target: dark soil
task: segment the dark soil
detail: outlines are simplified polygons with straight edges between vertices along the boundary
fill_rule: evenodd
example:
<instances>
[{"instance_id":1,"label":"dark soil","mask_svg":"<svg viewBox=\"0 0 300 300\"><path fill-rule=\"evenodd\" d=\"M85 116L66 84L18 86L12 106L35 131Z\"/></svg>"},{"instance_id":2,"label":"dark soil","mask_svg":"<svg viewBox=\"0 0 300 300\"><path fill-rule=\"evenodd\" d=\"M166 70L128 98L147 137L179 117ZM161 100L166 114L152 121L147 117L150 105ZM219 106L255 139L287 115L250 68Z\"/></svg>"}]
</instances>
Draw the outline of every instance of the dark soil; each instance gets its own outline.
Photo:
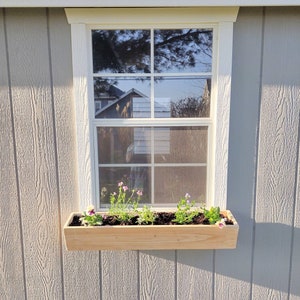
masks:
<instances>
[{"instance_id":1,"label":"dark soil","mask_svg":"<svg viewBox=\"0 0 300 300\"><path fill-rule=\"evenodd\" d=\"M181 226L176 223L172 222L175 218L175 214L171 212L157 212L155 221L152 225L176 225ZM138 216L135 216L125 223L124 222L122 223L113 216L104 215L103 218L103 224L102 226L125 225L138 225L138 221L137 223ZM196 216L195 216L192 223L189 223L195 225L200 224L209 225L209 223L202 213L200 213ZM80 219L81 216L74 216L73 220L72 221L69 226L82 226ZM233 222L231 220L227 220L225 225L233 225ZM224 218L223 214L221 217Z\"/></svg>"}]
</instances>

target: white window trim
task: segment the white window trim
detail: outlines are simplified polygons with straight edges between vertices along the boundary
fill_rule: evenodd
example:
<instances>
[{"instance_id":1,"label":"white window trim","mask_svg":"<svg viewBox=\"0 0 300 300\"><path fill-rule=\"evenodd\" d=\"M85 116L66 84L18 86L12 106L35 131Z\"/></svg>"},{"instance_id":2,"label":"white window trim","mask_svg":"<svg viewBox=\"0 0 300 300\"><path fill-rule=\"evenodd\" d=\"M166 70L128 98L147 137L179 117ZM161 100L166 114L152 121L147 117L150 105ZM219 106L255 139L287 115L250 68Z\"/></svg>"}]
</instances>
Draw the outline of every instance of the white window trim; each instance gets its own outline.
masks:
<instances>
[{"instance_id":1,"label":"white window trim","mask_svg":"<svg viewBox=\"0 0 300 300\"><path fill-rule=\"evenodd\" d=\"M84 209L88 205L95 202L96 196L96 172L92 154L94 135L90 122L93 118L94 109L90 104L89 97L93 92L92 80L90 80L91 60L89 51L90 35L90 28L99 25L111 28L126 28L133 23L144 27L154 23L162 26L165 24L177 26L181 24L200 25L208 24L216 27L218 40L217 45L217 57L213 72L217 84L212 92L216 101L212 108L214 124L212 128L213 133L212 152L209 159L212 166L208 175L209 181L213 186L209 187L209 198L206 205L215 205L225 209L227 201L227 177L228 155L229 125L231 85L232 54L233 24L236 20L238 7L226 7L193 8L131 8L65 9L68 21L71 25L73 72L73 86L76 116L77 144L79 193L80 209ZM216 147L216 140L219 145Z\"/></svg>"}]
</instances>

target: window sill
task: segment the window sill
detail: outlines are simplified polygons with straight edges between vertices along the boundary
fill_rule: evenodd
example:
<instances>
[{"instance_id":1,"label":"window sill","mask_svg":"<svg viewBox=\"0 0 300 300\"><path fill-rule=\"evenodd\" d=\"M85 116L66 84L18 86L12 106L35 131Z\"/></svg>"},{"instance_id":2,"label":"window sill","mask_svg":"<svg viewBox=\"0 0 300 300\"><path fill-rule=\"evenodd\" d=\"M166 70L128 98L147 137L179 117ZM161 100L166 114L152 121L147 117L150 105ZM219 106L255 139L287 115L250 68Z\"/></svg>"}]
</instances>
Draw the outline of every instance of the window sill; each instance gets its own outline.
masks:
<instances>
[{"instance_id":1,"label":"window sill","mask_svg":"<svg viewBox=\"0 0 300 300\"><path fill-rule=\"evenodd\" d=\"M236 248L239 226L230 211L223 211L221 212L233 221L234 225L228 225L221 229L216 225L145 225L89 227L79 226L68 226L72 221L74 216L80 216L80 213L72 213L69 217L64 227L64 233L67 250L154 250L177 249L232 249Z\"/></svg>"}]
</instances>

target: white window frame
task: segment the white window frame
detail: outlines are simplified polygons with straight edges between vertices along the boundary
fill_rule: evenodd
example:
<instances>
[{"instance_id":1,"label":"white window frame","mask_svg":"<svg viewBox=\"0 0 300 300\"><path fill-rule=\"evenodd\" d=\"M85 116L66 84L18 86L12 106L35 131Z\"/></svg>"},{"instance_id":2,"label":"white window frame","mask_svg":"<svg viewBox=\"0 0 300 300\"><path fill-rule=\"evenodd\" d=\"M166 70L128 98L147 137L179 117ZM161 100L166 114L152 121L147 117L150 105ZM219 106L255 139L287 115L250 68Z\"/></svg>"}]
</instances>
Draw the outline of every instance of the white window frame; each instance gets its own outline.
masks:
<instances>
[{"instance_id":1,"label":"white window frame","mask_svg":"<svg viewBox=\"0 0 300 300\"><path fill-rule=\"evenodd\" d=\"M91 98L93 94L93 89L91 47L91 29L98 28L114 29L145 28L154 24L160 28L172 27L176 28L199 27L214 28L214 54L212 71L214 83L212 87L211 117L213 121L210 135L213 139L209 141L210 146L208 159L210 164L208 176L207 206L214 205L226 210L227 198L227 177L228 155L229 125L231 86L232 52L233 24L236 20L238 7L194 7L192 8L97 8L93 9L83 8L75 8L65 9L68 21L71 25L73 73L73 87L76 117L78 172L78 178L80 209L84 209L91 203L98 206L96 187L98 186L96 165L94 161L94 142L96 138L92 123L94 119L94 108Z\"/></svg>"}]
</instances>

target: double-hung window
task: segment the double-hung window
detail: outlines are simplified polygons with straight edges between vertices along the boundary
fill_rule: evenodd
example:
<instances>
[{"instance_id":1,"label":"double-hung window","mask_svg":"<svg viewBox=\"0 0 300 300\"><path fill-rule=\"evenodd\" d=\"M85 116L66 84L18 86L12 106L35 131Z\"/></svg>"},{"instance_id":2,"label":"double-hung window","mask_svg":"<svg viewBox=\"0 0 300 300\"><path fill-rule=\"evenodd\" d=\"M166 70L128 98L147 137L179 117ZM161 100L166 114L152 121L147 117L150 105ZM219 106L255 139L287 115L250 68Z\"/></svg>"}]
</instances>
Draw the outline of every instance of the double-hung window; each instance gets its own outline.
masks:
<instances>
[{"instance_id":1,"label":"double-hung window","mask_svg":"<svg viewBox=\"0 0 300 300\"><path fill-rule=\"evenodd\" d=\"M232 28L237 12L237 8L196 8L152 9L66 9L68 19L72 26L72 36L74 95L76 106L76 113L80 201L82 206L92 202L98 207L106 207L109 203L109 195L116 190L118 182L123 181L130 189L143 190L142 201L157 206L174 204L188 192L198 203L226 207L227 162L232 44Z\"/></svg>"}]
</instances>

